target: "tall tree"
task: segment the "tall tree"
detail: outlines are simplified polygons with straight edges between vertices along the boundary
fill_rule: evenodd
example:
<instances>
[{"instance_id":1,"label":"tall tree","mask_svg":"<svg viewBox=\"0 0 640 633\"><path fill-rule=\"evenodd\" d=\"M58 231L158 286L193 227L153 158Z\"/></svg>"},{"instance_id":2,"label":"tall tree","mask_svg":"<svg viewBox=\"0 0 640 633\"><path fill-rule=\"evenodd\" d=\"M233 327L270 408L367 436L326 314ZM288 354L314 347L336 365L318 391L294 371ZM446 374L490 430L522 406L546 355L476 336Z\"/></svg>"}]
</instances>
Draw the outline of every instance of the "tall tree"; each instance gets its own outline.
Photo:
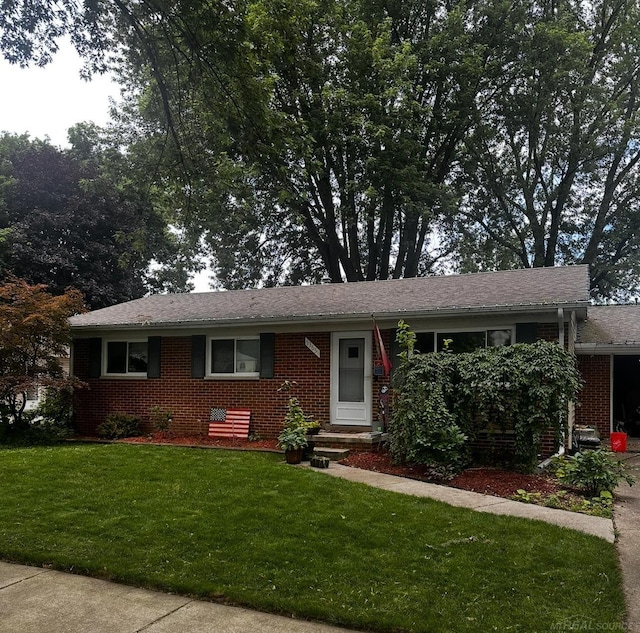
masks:
<instances>
[{"instance_id":1,"label":"tall tree","mask_svg":"<svg viewBox=\"0 0 640 633\"><path fill-rule=\"evenodd\" d=\"M458 149L469 127L475 97L481 87L486 63L484 28L468 28L476 9L464 3L387 3L347 0L273 2L263 0L227 5L182 5L157 13L155 23L142 10L135 11L124 47L131 52L125 78L139 87L140 112L146 120L155 116L173 131L180 144L168 158L188 171L190 203L179 217L187 229L195 228L218 263L218 275L233 285L247 285L265 277L271 283L328 277L333 281L413 276L431 271L441 254L429 239L439 219L450 212L454 197L447 179L459 156ZM156 95L146 90L155 68L146 69L133 44L141 34L152 49L144 54L163 70Z\"/></svg>"},{"instance_id":2,"label":"tall tree","mask_svg":"<svg viewBox=\"0 0 640 633\"><path fill-rule=\"evenodd\" d=\"M175 116L165 121L189 149L181 157L194 179L188 188L193 204L183 221L201 233L219 263L219 276L232 284L246 284L274 269L272 262L288 258L280 268L292 280L328 275L333 282L431 273L438 258L452 254L450 261L464 269L590 263L594 295L609 296L630 291L639 281L637 190L638 5L634 0L598 1L587 6L571 1L522 0L518 2L413 3L346 0L286 3L256 0L216 14L230 21L230 43L210 38L212 15L180 10L178 28L172 14L158 20L164 36L155 37L154 59L165 72L155 109L156 116L168 105Z\"/></svg>"},{"instance_id":3,"label":"tall tree","mask_svg":"<svg viewBox=\"0 0 640 633\"><path fill-rule=\"evenodd\" d=\"M503 80L480 95L478 120L467 140L463 186L466 192L455 223L456 233L462 237L462 269L490 266L548 266L571 263L590 264L592 289L597 297L619 296L640 289L640 91L640 7L635 0L598 0L586 5L568 0L549 2L538 0L518 3L507 13L504 25Z\"/></svg>"},{"instance_id":4,"label":"tall tree","mask_svg":"<svg viewBox=\"0 0 640 633\"><path fill-rule=\"evenodd\" d=\"M323 275L336 282L431 273L443 257L462 270L582 262L591 264L594 295L618 296L640 285L638 246L638 121L639 9L637 0L514 0L436 0L427 3L405 0L242 0L238 2L184 0L169 4L153 0L119 0L59 6L49 0L0 4L0 47L16 61L47 58L59 33L68 32L94 68L100 69L111 49L131 99L121 121L134 143L130 152L142 166L149 154L161 169L156 180L188 245L198 245L213 257L218 277L226 286L318 280Z\"/></svg>"}]
</instances>

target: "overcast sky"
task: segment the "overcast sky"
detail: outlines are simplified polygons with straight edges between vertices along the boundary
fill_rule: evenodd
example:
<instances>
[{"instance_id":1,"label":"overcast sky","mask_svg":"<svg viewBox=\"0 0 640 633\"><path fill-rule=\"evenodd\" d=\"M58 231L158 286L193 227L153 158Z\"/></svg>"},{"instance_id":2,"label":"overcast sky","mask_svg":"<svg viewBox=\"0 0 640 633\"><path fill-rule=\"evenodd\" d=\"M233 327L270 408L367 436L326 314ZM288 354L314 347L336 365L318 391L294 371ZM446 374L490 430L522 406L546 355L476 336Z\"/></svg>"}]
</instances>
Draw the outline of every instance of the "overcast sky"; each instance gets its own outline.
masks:
<instances>
[{"instance_id":1,"label":"overcast sky","mask_svg":"<svg viewBox=\"0 0 640 633\"><path fill-rule=\"evenodd\" d=\"M67 146L67 129L78 122L91 121L103 126L108 120L109 96L117 97L119 93L118 86L106 76L97 76L90 82L82 80L79 75L82 62L71 45L62 44L52 63L42 68L35 67L26 69L10 64L0 57L0 130L21 134L27 132L33 138L43 138L47 135L55 146Z\"/></svg>"}]
</instances>

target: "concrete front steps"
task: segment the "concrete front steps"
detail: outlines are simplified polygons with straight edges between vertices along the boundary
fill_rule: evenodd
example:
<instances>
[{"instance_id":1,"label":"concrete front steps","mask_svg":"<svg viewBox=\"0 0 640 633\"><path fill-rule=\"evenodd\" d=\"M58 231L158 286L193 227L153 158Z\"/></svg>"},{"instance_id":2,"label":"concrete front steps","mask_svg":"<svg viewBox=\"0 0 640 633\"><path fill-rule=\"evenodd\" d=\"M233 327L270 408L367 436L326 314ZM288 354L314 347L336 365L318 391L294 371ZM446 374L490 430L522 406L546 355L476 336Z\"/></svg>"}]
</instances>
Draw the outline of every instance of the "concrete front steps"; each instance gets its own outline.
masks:
<instances>
[{"instance_id":1,"label":"concrete front steps","mask_svg":"<svg viewBox=\"0 0 640 633\"><path fill-rule=\"evenodd\" d=\"M380 449L387 439L387 434L376 431L360 431L337 429L330 429L326 430L322 430L316 435L308 436L309 448L312 448L314 454L327 457L333 461L338 461L347 457L350 452L355 451L368 451Z\"/></svg>"},{"instance_id":2,"label":"concrete front steps","mask_svg":"<svg viewBox=\"0 0 640 633\"><path fill-rule=\"evenodd\" d=\"M342 448L320 447L314 447L313 451L313 455L316 456L326 457L333 461L338 461L346 458L349 454L350 450L346 448L340 449Z\"/></svg>"}]
</instances>

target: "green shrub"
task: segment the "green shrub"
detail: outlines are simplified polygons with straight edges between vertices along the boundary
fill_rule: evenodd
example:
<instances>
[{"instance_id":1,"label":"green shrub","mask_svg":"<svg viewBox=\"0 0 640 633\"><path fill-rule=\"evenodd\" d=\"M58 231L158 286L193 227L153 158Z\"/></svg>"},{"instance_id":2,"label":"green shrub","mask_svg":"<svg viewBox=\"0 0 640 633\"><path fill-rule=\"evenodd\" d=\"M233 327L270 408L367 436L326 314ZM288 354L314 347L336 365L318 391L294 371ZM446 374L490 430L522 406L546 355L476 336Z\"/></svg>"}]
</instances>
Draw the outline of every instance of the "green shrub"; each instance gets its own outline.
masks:
<instances>
[{"instance_id":1,"label":"green shrub","mask_svg":"<svg viewBox=\"0 0 640 633\"><path fill-rule=\"evenodd\" d=\"M403 351L400 355L401 364L394 376L393 420L389 430L389 449L395 461L403 463L414 463L443 466L455 472L464 466L467 456L466 446L467 436L458 425L450 405L451 397L452 371L454 364L454 356L450 354L414 354L415 335L402 320L398 328L397 338Z\"/></svg>"},{"instance_id":2,"label":"green shrub","mask_svg":"<svg viewBox=\"0 0 640 633\"><path fill-rule=\"evenodd\" d=\"M149 411L149 420L154 431L165 432L169 431L170 429L173 418L173 414L171 411L159 406L152 406Z\"/></svg>"},{"instance_id":3,"label":"green shrub","mask_svg":"<svg viewBox=\"0 0 640 633\"><path fill-rule=\"evenodd\" d=\"M292 397L288 399L287 411L285 418L285 427L291 429L302 427L306 427L307 419L297 397Z\"/></svg>"},{"instance_id":4,"label":"green shrub","mask_svg":"<svg viewBox=\"0 0 640 633\"><path fill-rule=\"evenodd\" d=\"M313 429L319 429L321 425L319 421L312 418L312 416L305 414L298 398L294 396L288 398L287 407L287 411L284 420L284 425L285 429L295 429L302 428L306 431ZM277 390L280 394L290 392L297 387L297 382L293 381L285 380Z\"/></svg>"},{"instance_id":5,"label":"green shrub","mask_svg":"<svg viewBox=\"0 0 640 633\"><path fill-rule=\"evenodd\" d=\"M401 320L398 327L397 339L403 351L399 355L401 363L394 373L394 390L393 419L390 428L390 448L398 461L426 463L433 461L447 462L456 468L465 461L469 445L481 431L490 428L513 432L514 444L513 462L522 470L530 470L538 459L542 436L551 431L558 446L566 424L568 402L574 399L580 386L580 378L575 359L558 344L542 341L532 344L523 344L481 349L471 352L456 354L447 351L423 354L413 352L415 336Z\"/></svg>"},{"instance_id":6,"label":"green shrub","mask_svg":"<svg viewBox=\"0 0 640 633\"><path fill-rule=\"evenodd\" d=\"M396 462L445 465L455 472L463 467L466 461L466 452L465 448L467 437L460 429L445 403L442 385L432 385L428 388L421 384L409 381L394 404L394 417L390 440L390 451Z\"/></svg>"},{"instance_id":7,"label":"green shrub","mask_svg":"<svg viewBox=\"0 0 640 633\"><path fill-rule=\"evenodd\" d=\"M306 429L303 427L294 427L296 428L285 427L278 436L278 444L281 449L285 451L301 449L306 448L308 443L306 437Z\"/></svg>"},{"instance_id":8,"label":"green shrub","mask_svg":"<svg viewBox=\"0 0 640 633\"><path fill-rule=\"evenodd\" d=\"M104 422L98 426L97 430L100 437L111 439L117 439L129 437L134 437L140 435L141 431L141 421L136 416L122 413L112 413L107 415Z\"/></svg>"},{"instance_id":9,"label":"green shrub","mask_svg":"<svg viewBox=\"0 0 640 633\"><path fill-rule=\"evenodd\" d=\"M37 415L40 416L39 427L53 439L63 439L73 434L73 392L69 389L47 389L44 396L37 409Z\"/></svg>"},{"instance_id":10,"label":"green shrub","mask_svg":"<svg viewBox=\"0 0 640 633\"><path fill-rule=\"evenodd\" d=\"M58 389L48 388L37 409L23 412L21 417L23 424L15 424L14 419L6 407L0 406L0 443L20 446L41 445L55 443L65 439L73 434L72 415L72 389Z\"/></svg>"},{"instance_id":11,"label":"green shrub","mask_svg":"<svg viewBox=\"0 0 640 633\"><path fill-rule=\"evenodd\" d=\"M584 451L567 458L557 468L556 475L562 483L580 488L596 498L603 492L612 493L620 481L624 480L631 486L636 480L627 473L625 465L615 457L613 453L602 450Z\"/></svg>"}]
</instances>

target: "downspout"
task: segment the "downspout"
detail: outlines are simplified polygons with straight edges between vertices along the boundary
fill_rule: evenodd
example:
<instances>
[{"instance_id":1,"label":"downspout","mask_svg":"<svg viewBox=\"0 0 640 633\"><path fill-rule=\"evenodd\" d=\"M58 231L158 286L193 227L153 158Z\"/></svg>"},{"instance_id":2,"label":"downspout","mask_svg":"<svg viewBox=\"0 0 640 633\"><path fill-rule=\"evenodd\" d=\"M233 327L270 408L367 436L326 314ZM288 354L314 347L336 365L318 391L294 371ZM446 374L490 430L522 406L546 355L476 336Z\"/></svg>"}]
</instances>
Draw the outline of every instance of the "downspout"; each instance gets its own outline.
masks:
<instances>
[{"instance_id":1,"label":"downspout","mask_svg":"<svg viewBox=\"0 0 640 633\"><path fill-rule=\"evenodd\" d=\"M575 311L571 311L570 315L567 342L567 351L573 356L575 356L575 345L577 338L577 317ZM567 428L566 449L571 450L573 446L573 433L575 425L575 403L571 400L568 404L567 421ZM564 315L564 310L558 307L559 343L564 347L565 336Z\"/></svg>"},{"instance_id":2,"label":"downspout","mask_svg":"<svg viewBox=\"0 0 640 633\"><path fill-rule=\"evenodd\" d=\"M538 470L544 470L555 457L564 455L565 451L571 449L573 437L573 429L575 421L575 404L570 401L568 405L567 426L567 435L565 443L560 445L558 450L555 454L538 464ZM567 342L567 351L572 354L575 354L575 342L577 334L577 321L575 311L571 311L569 326L569 334ZM558 343L564 350L565 338L564 308L558 308L557 312L558 326Z\"/></svg>"},{"instance_id":3,"label":"downspout","mask_svg":"<svg viewBox=\"0 0 640 633\"><path fill-rule=\"evenodd\" d=\"M567 434L565 444L565 446L560 448L563 454L565 450L571 450L573 443L573 433L574 415L573 417L574 406L573 402L568 403L567 422ZM558 343L564 350L565 346L565 328L564 309L559 307L557 312L558 324ZM569 333L567 349L570 353L573 353L575 349L574 343L572 340L572 326L575 320L575 311L572 310L569 328Z\"/></svg>"},{"instance_id":4,"label":"downspout","mask_svg":"<svg viewBox=\"0 0 640 633\"><path fill-rule=\"evenodd\" d=\"M576 312L572 311L570 316L569 327L568 352L575 357L575 346L577 339L577 319ZM568 438L570 442L569 446L572 447L573 430L575 426L575 402L570 400L568 407L568 418L567 422L568 430Z\"/></svg>"},{"instance_id":5,"label":"downspout","mask_svg":"<svg viewBox=\"0 0 640 633\"><path fill-rule=\"evenodd\" d=\"M558 324L558 342L564 350L565 337L564 314L564 309L559 307L557 312Z\"/></svg>"}]
</instances>

